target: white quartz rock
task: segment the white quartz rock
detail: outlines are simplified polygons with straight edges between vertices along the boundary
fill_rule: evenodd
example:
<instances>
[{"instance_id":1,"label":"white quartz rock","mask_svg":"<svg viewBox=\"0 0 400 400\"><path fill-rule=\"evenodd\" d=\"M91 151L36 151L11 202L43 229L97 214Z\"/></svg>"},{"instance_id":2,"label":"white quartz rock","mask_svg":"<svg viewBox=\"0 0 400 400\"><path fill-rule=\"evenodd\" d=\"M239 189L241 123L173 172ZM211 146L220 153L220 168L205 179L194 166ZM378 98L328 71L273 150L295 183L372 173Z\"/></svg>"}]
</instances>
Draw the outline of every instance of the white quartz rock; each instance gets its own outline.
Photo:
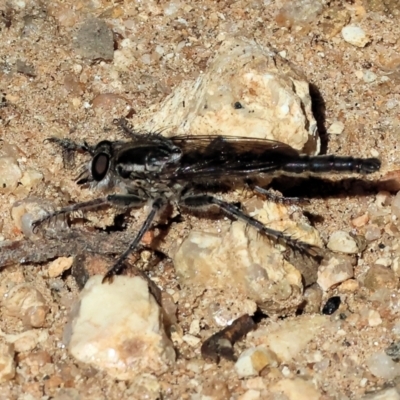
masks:
<instances>
[{"instance_id":1,"label":"white quartz rock","mask_svg":"<svg viewBox=\"0 0 400 400\"><path fill-rule=\"evenodd\" d=\"M102 284L102 277L97 275L90 278L80 296L80 301L76 308L70 324L66 329L65 335L70 353L78 360L87 363L100 370L108 372L112 377L122 380L132 379L144 373L153 373L157 375L164 373L175 360L175 353L172 343L168 338L163 327L161 309L154 298L149 292L147 282L139 277L116 276L112 284Z\"/></svg>"},{"instance_id":2,"label":"white quartz rock","mask_svg":"<svg viewBox=\"0 0 400 400\"><path fill-rule=\"evenodd\" d=\"M370 41L370 39L363 29L361 27L354 25L348 25L342 28L342 36L345 41L357 47L365 47Z\"/></svg>"},{"instance_id":3,"label":"white quartz rock","mask_svg":"<svg viewBox=\"0 0 400 400\"><path fill-rule=\"evenodd\" d=\"M195 134L204 135L215 134L264 138L284 142L299 150L314 154L319 151L319 139L317 133L317 125L311 109L311 98L309 92L309 85L303 74L298 71L286 60L274 52L251 41L236 39L229 39L222 44L204 74L194 81L184 81L164 102L160 110L141 128L154 131L166 128L165 135Z\"/></svg>"}]
</instances>

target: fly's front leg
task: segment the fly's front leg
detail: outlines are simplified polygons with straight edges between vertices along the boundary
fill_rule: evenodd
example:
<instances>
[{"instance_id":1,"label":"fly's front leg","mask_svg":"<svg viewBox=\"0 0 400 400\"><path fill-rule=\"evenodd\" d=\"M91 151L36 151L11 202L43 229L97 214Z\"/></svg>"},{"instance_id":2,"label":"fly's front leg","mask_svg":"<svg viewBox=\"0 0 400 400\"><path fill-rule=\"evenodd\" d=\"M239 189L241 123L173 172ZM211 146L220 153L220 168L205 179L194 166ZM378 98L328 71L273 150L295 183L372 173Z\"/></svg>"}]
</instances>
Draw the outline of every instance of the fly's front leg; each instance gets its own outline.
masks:
<instances>
[{"instance_id":1,"label":"fly's front leg","mask_svg":"<svg viewBox=\"0 0 400 400\"><path fill-rule=\"evenodd\" d=\"M224 212L235 219L240 220L253 227L258 231L277 241L288 245L295 250L304 251L311 256L316 257L321 256L322 252L322 249L296 239L280 231L269 228L256 219L244 213L238 208L232 204L226 202L210 195L188 195L181 199L182 204L188 208L195 209L202 209L215 205L219 207Z\"/></svg>"},{"instance_id":2,"label":"fly's front leg","mask_svg":"<svg viewBox=\"0 0 400 400\"><path fill-rule=\"evenodd\" d=\"M154 200L151 211L150 212L138 233L127 249L119 258L113 266L106 274L103 279L103 283L107 282L111 283L114 275L117 275L121 273L125 267L124 262L129 255L131 253L135 250L146 232L149 230L152 223L158 211L162 208L165 203L161 198Z\"/></svg>"},{"instance_id":3,"label":"fly's front leg","mask_svg":"<svg viewBox=\"0 0 400 400\"><path fill-rule=\"evenodd\" d=\"M64 139L54 137L50 137L45 140L47 142L55 143L61 147L63 151L62 150L63 157L64 167L72 167L74 163L74 152L84 152L88 153L93 156L95 147L88 145L85 141L81 144L71 141L73 140L62 138Z\"/></svg>"},{"instance_id":4,"label":"fly's front leg","mask_svg":"<svg viewBox=\"0 0 400 400\"><path fill-rule=\"evenodd\" d=\"M101 207L107 205L122 206L130 208L137 208L142 206L145 204L146 200L134 195L128 194L124 195L114 194L110 195L85 202L78 203L70 205L55 211L46 215L39 219L35 220L32 224L33 232L36 233L39 226L45 222L49 222L53 219L55 219L59 216L64 216L70 213L78 211L85 211Z\"/></svg>"},{"instance_id":5,"label":"fly's front leg","mask_svg":"<svg viewBox=\"0 0 400 400\"><path fill-rule=\"evenodd\" d=\"M55 143L67 151L84 152L88 152L92 154L94 150L94 147L89 145L85 142L81 144L75 142L69 139L63 138L61 138L51 137L44 140L47 142Z\"/></svg>"}]
</instances>

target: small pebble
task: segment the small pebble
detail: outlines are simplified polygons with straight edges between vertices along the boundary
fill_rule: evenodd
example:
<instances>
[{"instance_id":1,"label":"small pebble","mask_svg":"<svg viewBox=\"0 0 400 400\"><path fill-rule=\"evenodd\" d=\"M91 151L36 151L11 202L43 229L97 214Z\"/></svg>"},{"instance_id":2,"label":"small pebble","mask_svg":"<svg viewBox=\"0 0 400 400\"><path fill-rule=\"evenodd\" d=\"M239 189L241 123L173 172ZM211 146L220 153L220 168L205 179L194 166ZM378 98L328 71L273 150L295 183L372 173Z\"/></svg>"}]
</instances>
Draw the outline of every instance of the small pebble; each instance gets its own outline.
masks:
<instances>
[{"instance_id":1,"label":"small pebble","mask_svg":"<svg viewBox=\"0 0 400 400\"><path fill-rule=\"evenodd\" d=\"M378 226L375 224L369 224L366 226L365 233L365 239L369 242L379 239L381 237L382 229Z\"/></svg>"},{"instance_id":2,"label":"small pebble","mask_svg":"<svg viewBox=\"0 0 400 400\"><path fill-rule=\"evenodd\" d=\"M322 2L319 0L298 0L294 3L290 2L284 4L284 5L279 11L278 15L276 16L276 20L279 25L289 27L296 25L301 26L306 26L316 19L318 15L322 12L323 8Z\"/></svg>"},{"instance_id":3,"label":"small pebble","mask_svg":"<svg viewBox=\"0 0 400 400\"><path fill-rule=\"evenodd\" d=\"M94 110L98 109L100 112L104 112L111 111L119 107L122 109L126 107L127 100L122 96L118 94L108 93L103 93L98 95L94 98L92 102L92 106Z\"/></svg>"},{"instance_id":4,"label":"small pebble","mask_svg":"<svg viewBox=\"0 0 400 400\"><path fill-rule=\"evenodd\" d=\"M7 314L20 319L27 328L38 328L43 327L49 309L42 294L36 288L24 284L20 284L11 288L3 299L2 304L3 309Z\"/></svg>"},{"instance_id":5,"label":"small pebble","mask_svg":"<svg viewBox=\"0 0 400 400\"><path fill-rule=\"evenodd\" d=\"M364 286L370 290L375 291L379 289L385 288L390 289L395 289L397 286L397 280L395 274L392 269L385 267L381 265L374 265L369 268L366 274L364 280Z\"/></svg>"},{"instance_id":6,"label":"small pebble","mask_svg":"<svg viewBox=\"0 0 400 400\"><path fill-rule=\"evenodd\" d=\"M371 327L380 325L382 322L382 320L378 311L374 310L369 310L368 315L368 323Z\"/></svg>"},{"instance_id":7,"label":"small pebble","mask_svg":"<svg viewBox=\"0 0 400 400\"><path fill-rule=\"evenodd\" d=\"M20 180L22 176L22 173L19 167L17 162L14 158L10 157L0 157L0 193L9 193L14 191L17 187Z\"/></svg>"},{"instance_id":8,"label":"small pebble","mask_svg":"<svg viewBox=\"0 0 400 400\"><path fill-rule=\"evenodd\" d=\"M30 190L35 187L41 182L43 178L43 174L38 171L31 169L27 169L29 170L25 171L20 181L22 185Z\"/></svg>"},{"instance_id":9,"label":"small pebble","mask_svg":"<svg viewBox=\"0 0 400 400\"><path fill-rule=\"evenodd\" d=\"M95 18L90 18L83 23L78 30L77 35L74 41L74 46L77 53L78 54L83 57L94 62L100 60L109 61L113 59L114 49L114 43L113 32L103 20Z\"/></svg>"},{"instance_id":10,"label":"small pebble","mask_svg":"<svg viewBox=\"0 0 400 400\"><path fill-rule=\"evenodd\" d=\"M352 265L350 261L344 257L331 257L327 264L323 264L319 267L318 271L318 275L317 282L323 291L327 291L334 286L349 279L353 278L354 274L354 270Z\"/></svg>"},{"instance_id":11,"label":"small pebble","mask_svg":"<svg viewBox=\"0 0 400 400\"><path fill-rule=\"evenodd\" d=\"M392 201L391 206L391 210L393 215L400 219L400 190L395 196Z\"/></svg>"},{"instance_id":12,"label":"small pebble","mask_svg":"<svg viewBox=\"0 0 400 400\"><path fill-rule=\"evenodd\" d=\"M377 78L377 75L371 71L367 70L368 71L364 71L363 75L363 79L365 83L370 83L374 82Z\"/></svg>"},{"instance_id":13,"label":"small pebble","mask_svg":"<svg viewBox=\"0 0 400 400\"><path fill-rule=\"evenodd\" d=\"M373 393L370 393L365 396L360 399L362 400L400 400L400 394L398 390L394 387L390 387L385 389L379 390Z\"/></svg>"},{"instance_id":14,"label":"small pebble","mask_svg":"<svg viewBox=\"0 0 400 400\"><path fill-rule=\"evenodd\" d=\"M274 384L271 388L272 393L278 393L285 396L284 398L290 400L322 400L322 395L316 388L313 382L309 380L305 380L301 378L297 378L293 379L284 379Z\"/></svg>"},{"instance_id":15,"label":"small pebble","mask_svg":"<svg viewBox=\"0 0 400 400\"><path fill-rule=\"evenodd\" d=\"M345 253L350 254L356 254L359 250L356 241L352 238L350 234L344 231L336 231L332 233L329 239L327 246L332 251Z\"/></svg>"},{"instance_id":16,"label":"small pebble","mask_svg":"<svg viewBox=\"0 0 400 400\"><path fill-rule=\"evenodd\" d=\"M14 347L12 344L5 343L4 339L0 338L0 382L5 382L9 381L15 377L16 367L14 359L15 358Z\"/></svg>"},{"instance_id":17,"label":"small pebble","mask_svg":"<svg viewBox=\"0 0 400 400\"><path fill-rule=\"evenodd\" d=\"M325 304L322 310L322 313L326 315L331 315L339 308L341 301L341 300L340 296L334 296L330 298L329 298L327 302Z\"/></svg>"},{"instance_id":18,"label":"small pebble","mask_svg":"<svg viewBox=\"0 0 400 400\"><path fill-rule=\"evenodd\" d=\"M192 321L190 325L189 332L192 335L198 335L200 332L200 320L196 319Z\"/></svg>"},{"instance_id":19,"label":"small pebble","mask_svg":"<svg viewBox=\"0 0 400 400\"><path fill-rule=\"evenodd\" d=\"M393 379L400 374L400 364L393 361L391 357L386 354L382 352L383 353L376 353L367 358L366 363L367 367L374 376L388 380L392 380Z\"/></svg>"},{"instance_id":20,"label":"small pebble","mask_svg":"<svg viewBox=\"0 0 400 400\"><path fill-rule=\"evenodd\" d=\"M257 376L267 365L276 367L278 364L276 354L270 350L262 346L259 346L248 349L241 353L238 360L235 364L235 369L237 373L240 378L252 376Z\"/></svg>"},{"instance_id":21,"label":"small pebble","mask_svg":"<svg viewBox=\"0 0 400 400\"><path fill-rule=\"evenodd\" d=\"M352 225L357 228L359 228L367 224L369 220L369 216L368 213L366 213L362 215L351 220Z\"/></svg>"},{"instance_id":22,"label":"small pebble","mask_svg":"<svg viewBox=\"0 0 400 400\"><path fill-rule=\"evenodd\" d=\"M354 292L359 289L359 283L357 280L353 279L349 279L345 281L339 286L340 291L343 292Z\"/></svg>"},{"instance_id":23,"label":"small pebble","mask_svg":"<svg viewBox=\"0 0 400 400\"><path fill-rule=\"evenodd\" d=\"M30 330L24 331L18 334L12 335L13 334L6 335L6 339L8 343L10 343L14 345L15 352L19 353L32 351L39 343L43 343L48 339L49 335L47 330L43 329L32 329Z\"/></svg>"},{"instance_id":24,"label":"small pebble","mask_svg":"<svg viewBox=\"0 0 400 400\"><path fill-rule=\"evenodd\" d=\"M317 284L313 284L305 289L303 297L304 299L304 306L303 311L310 314L317 313L319 312L321 306L322 298L322 291L319 285Z\"/></svg>"},{"instance_id":25,"label":"small pebble","mask_svg":"<svg viewBox=\"0 0 400 400\"><path fill-rule=\"evenodd\" d=\"M65 271L69 269L72 265L74 260L73 257L60 257L51 262L48 268L48 274L50 278L53 278L59 276Z\"/></svg>"},{"instance_id":26,"label":"small pebble","mask_svg":"<svg viewBox=\"0 0 400 400\"><path fill-rule=\"evenodd\" d=\"M355 25L348 25L342 28L342 36L345 41L355 46L360 47L365 47L368 42L369 44L370 40L365 32L362 28Z\"/></svg>"},{"instance_id":27,"label":"small pebble","mask_svg":"<svg viewBox=\"0 0 400 400\"><path fill-rule=\"evenodd\" d=\"M192 347L196 347L201 341L201 339L197 337L190 334L185 334L187 335L183 335L182 340L188 344L188 345Z\"/></svg>"},{"instance_id":28,"label":"small pebble","mask_svg":"<svg viewBox=\"0 0 400 400\"><path fill-rule=\"evenodd\" d=\"M341 134L344 130L344 124L340 121L336 121L331 124L332 125L328 128L327 132L330 134Z\"/></svg>"},{"instance_id":29,"label":"small pebble","mask_svg":"<svg viewBox=\"0 0 400 400\"><path fill-rule=\"evenodd\" d=\"M391 259L387 258L380 258L375 261L375 264L384 266L385 267L389 267L391 265L392 261Z\"/></svg>"}]
</instances>

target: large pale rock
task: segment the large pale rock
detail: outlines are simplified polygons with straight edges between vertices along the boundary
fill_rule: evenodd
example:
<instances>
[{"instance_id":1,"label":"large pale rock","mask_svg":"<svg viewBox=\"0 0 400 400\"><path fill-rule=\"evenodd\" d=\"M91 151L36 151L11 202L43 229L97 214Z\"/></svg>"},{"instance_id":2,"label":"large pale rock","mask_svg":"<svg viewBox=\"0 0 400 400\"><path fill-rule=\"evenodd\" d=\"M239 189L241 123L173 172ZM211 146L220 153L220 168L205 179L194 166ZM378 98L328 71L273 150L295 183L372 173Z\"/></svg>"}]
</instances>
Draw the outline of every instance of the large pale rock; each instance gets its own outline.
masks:
<instances>
[{"instance_id":1,"label":"large pale rock","mask_svg":"<svg viewBox=\"0 0 400 400\"><path fill-rule=\"evenodd\" d=\"M78 360L87 363L100 370L107 371L113 378L124 380L133 379L144 373L162 374L167 371L168 367L175 362L175 351L164 330L161 310L155 299L149 292L147 282L139 277L116 276L112 284L102 284L102 276L96 275L89 279L80 296L80 301L65 335L70 353Z\"/></svg>"},{"instance_id":2,"label":"large pale rock","mask_svg":"<svg viewBox=\"0 0 400 400\"><path fill-rule=\"evenodd\" d=\"M317 153L319 149L319 139L317 135L317 125L312 113L309 86L303 74L296 70L291 64L276 53L251 41L231 39L224 42L209 65L205 73L194 81L184 81L164 102L160 111L153 116L142 128L153 131L167 128L164 135L197 134L203 135L215 134L264 138L284 142L299 150L303 150L308 153Z\"/></svg>"},{"instance_id":3,"label":"large pale rock","mask_svg":"<svg viewBox=\"0 0 400 400\"><path fill-rule=\"evenodd\" d=\"M301 273L292 265L284 259L281 250L275 243L241 222L235 221L225 232L217 233L209 233L192 231L183 242L173 257L175 268L182 285L191 288L199 287L203 288L200 293L206 289L209 296L212 291L218 292L222 290L235 300L242 309L242 313L251 313L252 309L245 309L250 299L268 315L281 315L293 313L302 301L303 287ZM284 206L271 203L259 202L262 208L249 213L255 216L270 227L302 239L316 245L320 245L320 239L317 232L308 225L290 220L287 214L287 210Z\"/></svg>"}]
</instances>

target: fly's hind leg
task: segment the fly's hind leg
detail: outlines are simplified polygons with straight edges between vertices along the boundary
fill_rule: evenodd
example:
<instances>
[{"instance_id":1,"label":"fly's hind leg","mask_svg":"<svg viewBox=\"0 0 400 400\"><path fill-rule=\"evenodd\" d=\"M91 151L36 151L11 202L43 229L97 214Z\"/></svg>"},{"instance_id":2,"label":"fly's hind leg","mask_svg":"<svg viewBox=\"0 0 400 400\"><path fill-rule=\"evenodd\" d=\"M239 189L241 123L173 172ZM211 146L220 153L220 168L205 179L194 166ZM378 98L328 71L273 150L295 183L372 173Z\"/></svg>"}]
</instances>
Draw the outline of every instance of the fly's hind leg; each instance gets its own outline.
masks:
<instances>
[{"instance_id":1,"label":"fly's hind leg","mask_svg":"<svg viewBox=\"0 0 400 400\"><path fill-rule=\"evenodd\" d=\"M191 209L204 209L213 206L217 206L225 213L235 219L240 220L251 226L261 233L271 238L275 239L278 243L282 243L287 245L295 251L304 252L313 257L322 257L323 253L323 249L294 238L286 233L269 228L256 219L246 214L234 205L219 199L210 195L202 194L204 195L188 195L182 198L181 201L182 205Z\"/></svg>"},{"instance_id":2,"label":"fly's hind leg","mask_svg":"<svg viewBox=\"0 0 400 400\"><path fill-rule=\"evenodd\" d=\"M256 185L252 186L251 185L251 189L257 193L263 195L266 199L266 200L270 201L274 203L288 205L295 205L304 203L308 203L308 200L297 197L285 197L281 195L276 194L273 190L269 189L266 189Z\"/></svg>"}]
</instances>

